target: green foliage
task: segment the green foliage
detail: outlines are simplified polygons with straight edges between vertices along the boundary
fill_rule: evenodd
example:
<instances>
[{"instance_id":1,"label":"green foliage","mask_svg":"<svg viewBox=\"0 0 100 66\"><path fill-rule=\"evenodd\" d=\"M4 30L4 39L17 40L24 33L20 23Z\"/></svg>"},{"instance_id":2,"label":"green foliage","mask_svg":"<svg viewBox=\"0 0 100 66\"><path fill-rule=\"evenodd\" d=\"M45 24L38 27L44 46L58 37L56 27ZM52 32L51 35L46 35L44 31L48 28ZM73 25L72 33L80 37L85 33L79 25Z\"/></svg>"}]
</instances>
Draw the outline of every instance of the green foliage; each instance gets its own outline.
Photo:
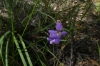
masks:
<instances>
[{"instance_id":1,"label":"green foliage","mask_svg":"<svg viewBox=\"0 0 100 66\"><path fill-rule=\"evenodd\" d=\"M96 4L96 12L100 12L100 2L99 2L97 3Z\"/></svg>"}]
</instances>

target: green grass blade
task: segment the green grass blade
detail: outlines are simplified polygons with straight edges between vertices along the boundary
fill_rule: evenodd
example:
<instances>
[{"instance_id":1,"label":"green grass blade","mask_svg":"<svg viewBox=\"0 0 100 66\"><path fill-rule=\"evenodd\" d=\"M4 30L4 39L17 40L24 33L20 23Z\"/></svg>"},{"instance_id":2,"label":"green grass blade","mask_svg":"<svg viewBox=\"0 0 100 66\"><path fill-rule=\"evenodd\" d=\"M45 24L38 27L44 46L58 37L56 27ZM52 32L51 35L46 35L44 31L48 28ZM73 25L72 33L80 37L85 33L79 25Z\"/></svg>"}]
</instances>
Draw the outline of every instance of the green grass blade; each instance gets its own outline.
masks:
<instances>
[{"instance_id":1,"label":"green grass blade","mask_svg":"<svg viewBox=\"0 0 100 66\"><path fill-rule=\"evenodd\" d=\"M26 57L30 66L33 66L32 62L29 55L24 42L23 41L22 37L19 35L20 40L25 52Z\"/></svg>"},{"instance_id":2,"label":"green grass blade","mask_svg":"<svg viewBox=\"0 0 100 66\"><path fill-rule=\"evenodd\" d=\"M8 39L6 44L6 48L5 57L5 66L8 66L8 47L9 39Z\"/></svg>"},{"instance_id":3,"label":"green grass blade","mask_svg":"<svg viewBox=\"0 0 100 66\"><path fill-rule=\"evenodd\" d=\"M58 63L62 64L61 63L59 60L55 55L55 54L50 51L46 45L45 43L46 50L58 61Z\"/></svg>"},{"instance_id":4,"label":"green grass blade","mask_svg":"<svg viewBox=\"0 0 100 66\"><path fill-rule=\"evenodd\" d=\"M45 49L58 61L61 65L61 63L58 58L54 55L55 54L50 51L51 50Z\"/></svg>"},{"instance_id":5,"label":"green grass blade","mask_svg":"<svg viewBox=\"0 0 100 66\"><path fill-rule=\"evenodd\" d=\"M39 0L37 0L35 5L32 10L31 15L30 13L29 18L26 24L25 28L22 33L22 37L24 34L24 33L26 30L31 18L35 10L36 6L37 5Z\"/></svg>"},{"instance_id":6,"label":"green grass blade","mask_svg":"<svg viewBox=\"0 0 100 66\"><path fill-rule=\"evenodd\" d=\"M97 39L96 41L95 39L95 41L97 45L98 49L99 61L100 59L100 46ZM99 62L100 64L100 61Z\"/></svg>"},{"instance_id":7,"label":"green grass blade","mask_svg":"<svg viewBox=\"0 0 100 66\"><path fill-rule=\"evenodd\" d=\"M35 62L38 63L36 62L40 63L39 66L41 63L41 66L46 66L44 62L42 61L41 56L42 56L41 53L39 54L36 53L35 55L37 59Z\"/></svg>"},{"instance_id":8,"label":"green grass blade","mask_svg":"<svg viewBox=\"0 0 100 66\"><path fill-rule=\"evenodd\" d=\"M46 66L40 58L41 57L37 55L37 58L40 62L42 66Z\"/></svg>"},{"instance_id":9,"label":"green grass blade","mask_svg":"<svg viewBox=\"0 0 100 66\"><path fill-rule=\"evenodd\" d=\"M8 31L3 35L2 36L0 39L0 58L2 58L2 44L3 46L4 38L11 32L9 31Z\"/></svg>"},{"instance_id":10,"label":"green grass blade","mask_svg":"<svg viewBox=\"0 0 100 66\"><path fill-rule=\"evenodd\" d=\"M85 5L88 7L83 15L82 14L81 21L83 19L91 7L92 5L92 3L90 3L89 6Z\"/></svg>"},{"instance_id":11,"label":"green grass blade","mask_svg":"<svg viewBox=\"0 0 100 66\"><path fill-rule=\"evenodd\" d=\"M13 39L17 48L19 54L21 59L24 66L27 66L27 64L24 57L19 45L17 40L15 36L14 35L13 33L12 37L13 35Z\"/></svg>"},{"instance_id":12,"label":"green grass blade","mask_svg":"<svg viewBox=\"0 0 100 66\"><path fill-rule=\"evenodd\" d=\"M0 59L2 59L3 64L4 64L2 52L2 50L4 39L10 32L11 31L8 31L3 35L2 36L0 39Z\"/></svg>"}]
</instances>

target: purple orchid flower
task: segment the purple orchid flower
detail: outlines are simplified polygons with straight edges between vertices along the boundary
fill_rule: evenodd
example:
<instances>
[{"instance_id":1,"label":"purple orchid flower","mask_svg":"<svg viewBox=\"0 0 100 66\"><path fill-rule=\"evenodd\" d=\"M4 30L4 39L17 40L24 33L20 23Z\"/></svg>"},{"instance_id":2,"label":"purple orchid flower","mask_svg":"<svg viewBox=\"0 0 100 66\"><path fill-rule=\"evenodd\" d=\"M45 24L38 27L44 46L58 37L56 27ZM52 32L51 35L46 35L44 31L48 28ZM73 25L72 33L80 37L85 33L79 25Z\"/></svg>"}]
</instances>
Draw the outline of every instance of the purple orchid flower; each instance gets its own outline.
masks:
<instances>
[{"instance_id":1,"label":"purple orchid flower","mask_svg":"<svg viewBox=\"0 0 100 66\"><path fill-rule=\"evenodd\" d=\"M60 40L61 40L61 36L59 35L58 35L57 31L53 30L49 30L50 36L49 34L49 38L46 39L50 41L50 45L51 44L55 43L53 44L59 44Z\"/></svg>"},{"instance_id":2,"label":"purple orchid flower","mask_svg":"<svg viewBox=\"0 0 100 66\"><path fill-rule=\"evenodd\" d=\"M48 31L50 34L48 38L46 39L51 42L49 43L51 44L59 44L60 40L61 42L61 37L67 34L67 32L66 31L62 31L63 27L61 22L57 22L56 25L56 30L50 30Z\"/></svg>"}]
</instances>

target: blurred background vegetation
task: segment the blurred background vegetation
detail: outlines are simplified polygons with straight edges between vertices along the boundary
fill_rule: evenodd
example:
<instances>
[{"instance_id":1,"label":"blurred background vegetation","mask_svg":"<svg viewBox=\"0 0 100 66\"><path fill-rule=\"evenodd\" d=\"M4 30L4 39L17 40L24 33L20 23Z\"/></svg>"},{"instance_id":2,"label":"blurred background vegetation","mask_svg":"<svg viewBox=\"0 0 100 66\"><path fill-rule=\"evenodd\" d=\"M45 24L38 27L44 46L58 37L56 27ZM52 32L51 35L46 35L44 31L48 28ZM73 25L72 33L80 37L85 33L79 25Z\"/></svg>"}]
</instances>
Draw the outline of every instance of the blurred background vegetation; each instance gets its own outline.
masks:
<instances>
[{"instance_id":1,"label":"blurred background vegetation","mask_svg":"<svg viewBox=\"0 0 100 66\"><path fill-rule=\"evenodd\" d=\"M100 31L100 1L98 0L0 0L0 66L100 66L99 63L100 65L100 35L99 37ZM64 36L61 41L60 44L54 45L50 45L46 38L49 36L48 31L50 29L55 29L55 25L57 20L61 20L64 28L64 30L68 32L68 35Z\"/></svg>"}]
</instances>

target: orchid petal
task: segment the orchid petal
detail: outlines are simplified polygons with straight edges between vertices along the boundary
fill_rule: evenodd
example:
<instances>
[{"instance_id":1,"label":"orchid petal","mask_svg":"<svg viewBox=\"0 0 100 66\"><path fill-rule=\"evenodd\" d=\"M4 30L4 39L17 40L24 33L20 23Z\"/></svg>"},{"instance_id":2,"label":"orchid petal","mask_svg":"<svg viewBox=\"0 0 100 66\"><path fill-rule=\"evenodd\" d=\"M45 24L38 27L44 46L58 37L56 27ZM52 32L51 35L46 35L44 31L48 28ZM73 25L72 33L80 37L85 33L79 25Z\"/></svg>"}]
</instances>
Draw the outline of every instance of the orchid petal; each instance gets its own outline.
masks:
<instances>
[{"instance_id":1,"label":"orchid petal","mask_svg":"<svg viewBox=\"0 0 100 66\"><path fill-rule=\"evenodd\" d=\"M50 44L53 44L55 41L55 39L54 39L50 41Z\"/></svg>"},{"instance_id":2,"label":"orchid petal","mask_svg":"<svg viewBox=\"0 0 100 66\"><path fill-rule=\"evenodd\" d=\"M65 32L64 30L61 34L61 36L63 36L67 34L66 30Z\"/></svg>"},{"instance_id":3,"label":"orchid petal","mask_svg":"<svg viewBox=\"0 0 100 66\"><path fill-rule=\"evenodd\" d=\"M57 31L61 31L63 28L62 23L61 22L57 22L56 25L56 29Z\"/></svg>"},{"instance_id":4,"label":"orchid petal","mask_svg":"<svg viewBox=\"0 0 100 66\"><path fill-rule=\"evenodd\" d=\"M55 44L59 44L59 43L61 39L55 39L55 43L54 41Z\"/></svg>"}]
</instances>

